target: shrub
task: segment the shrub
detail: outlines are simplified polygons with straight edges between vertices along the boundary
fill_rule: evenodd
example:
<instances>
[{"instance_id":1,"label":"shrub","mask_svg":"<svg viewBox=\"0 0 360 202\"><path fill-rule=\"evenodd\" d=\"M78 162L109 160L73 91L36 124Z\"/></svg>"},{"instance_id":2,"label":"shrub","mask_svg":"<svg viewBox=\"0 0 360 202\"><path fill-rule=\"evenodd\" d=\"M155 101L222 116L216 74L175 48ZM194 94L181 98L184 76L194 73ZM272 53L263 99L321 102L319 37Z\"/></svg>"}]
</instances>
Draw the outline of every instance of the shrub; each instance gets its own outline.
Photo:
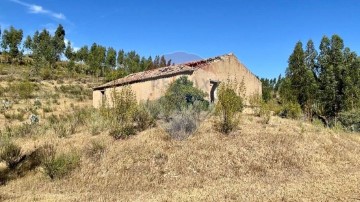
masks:
<instances>
[{"instance_id":1,"label":"shrub","mask_svg":"<svg viewBox=\"0 0 360 202\"><path fill-rule=\"evenodd\" d=\"M28 155L24 156L23 161L18 165L17 170L16 169L17 174L21 176L25 174L29 171L32 170L46 162L46 160L55 155L55 151L53 146L48 144L46 144L42 146L29 153Z\"/></svg>"},{"instance_id":2,"label":"shrub","mask_svg":"<svg viewBox=\"0 0 360 202\"><path fill-rule=\"evenodd\" d=\"M144 105L139 105L137 108L135 113L134 114L133 119L136 125L137 130L142 131L146 129L155 125L155 121L153 117L151 116L150 112L146 109Z\"/></svg>"},{"instance_id":3,"label":"shrub","mask_svg":"<svg viewBox=\"0 0 360 202\"><path fill-rule=\"evenodd\" d=\"M107 128L111 128L112 124L111 123L112 119L107 116L106 113L107 112L110 113L110 110L103 108L99 110L101 111L93 111L89 114L89 118L86 120L86 124L89 129L89 130L92 135L96 135L103 131ZM104 114L101 113L103 112ZM104 112L105 110L106 112Z\"/></svg>"},{"instance_id":4,"label":"shrub","mask_svg":"<svg viewBox=\"0 0 360 202\"><path fill-rule=\"evenodd\" d=\"M59 117L57 115L51 114L51 115L47 117L47 121L48 121L50 125L53 125L59 122Z\"/></svg>"},{"instance_id":5,"label":"shrub","mask_svg":"<svg viewBox=\"0 0 360 202\"><path fill-rule=\"evenodd\" d=\"M208 102L203 98L207 95L206 94L200 90L194 87L193 86L193 82L189 81L186 76L183 76L171 83L165 94L165 100L171 109L172 110L178 110L178 111L187 106L190 105L194 104L195 101L202 102L204 106L208 106Z\"/></svg>"},{"instance_id":6,"label":"shrub","mask_svg":"<svg viewBox=\"0 0 360 202\"><path fill-rule=\"evenodd\" d=\"M42 104L40 100L37 98L34 100L34 106L38 108L40 108Z\"/></svg>"},{"instance_id":7,"label":"shrub","mask_svg":"<svg viewBox=\"0 0 360 202\"><path fill-rule=\"evenodd\" d=\"M216 103L215 110L216 114L220 117L220 121L216 123L216 128L221 132L227 134L229 133L237 126L238 122L237 113L242 112L243 108L243 101L241 97L236 92L238 87L236 83L229 80L227 83L222 83L219 88L218 91L218 102Z\"/></svg>"},{"instance_id":8,"label":"shrub","mask_svg":"<svg viewBox=\"0 0 360 202\"><path fill-rule=\"evenodd\" d=\"M5 111L4 116L5 118L11 120L15 120L24 121L24 118L25 112L13 113L6 113Z\"/></svg>"},{"instance_id":9,"label":"shrub","mask_svg":"<svg viewBox=\"0 0 360 202\"><path fill-rule=\"evenodd\" d=\"M87 156L91 157L100 158L104 153L106 149L106 147L104 143L96 141L93 140L87 148L86 152Z\"/></svg>"},{"instance_id":10,"label":"shrub","mask_svg":"<svg viewBox=\"0 0 360 202\"><path fill-rule=\"evenodd\" d=\"M198 126L198 122L196 118L196 114L193 110L189 109L190 110L184 110L175 114L169 123L168 127L166 127L166 130L169 134L171 138L179 140L183 140L187 138L196 131L196 130Z\"/></svg>"},{"instance_id":11,"label":"shrub","mask_svg":"<svg viewBox=\"0 0 360 202\"><path fill-rule=\"evenodd\" d=\"M10 90L11 89L22 99L28 99L32 97L32 93L33 93L35 87L34 84L28 81L23 81L25 82L20 82L10 86Z\"/></svg>"},{"instance_id":12,"label":"shrub","mask_svg":"<svg viewBox=\"0 0 360 202\"><path fill-rule=\"evenodd\" d=\"M111 130L110 129L109 135L113 137L115 139L125 139L132 135L134 135L136 134L136 130L134 126L131 124L125 124L127 125L119 126L117 127Z\"/></svg>"},{"instance_id":13,"label":"shrub","mask_svg":"<svg viewBox=\"0 0 360 202\"><path fill-rule=\"evenodd\" d=\"M69 173L80 165L80 157L77 153L73 152L69 152L71 153L57 155L59 156L53 155L54 156L48 158L43 164L46 174L52 179L58 179L63 177L69 174Z\"/></svg>"},{"instance_id":14,"label":"shrub","mask_svg":"<svg viewBox=\"0 0 360 202\"><path fill-rule=\"evenodd\" d=\"M285 103L282 108L279 114L280 117L286 118L297 119L301 117L302 111L300 104L296 103L288 102L290 103Z\"/></svg>"},{"instance_id":15,"label":"shrub","mask_svg":"<svg viewBox=\"0 0 360 202\"><path fill-rule=\"evenodd\" d=\"M263 117L263 123L268 124L270 121L271 116L271 112L269 104L268 104L264 102L262 102L260 106L259 115L262 119Z\"/></svg>"},{"instance_id":16,"label":"shrub","mask_svg":"<svg viewBox=\"0 0 360 202\"><path fill-rule=\"evenodd\" d=\"M30 125L30 124L25 123L21 125L13 128L13 132L12 136L15 137L28 137L32 135L35 127L34 125Z\"/></svg>"},{"instance_id":17,"label":"shrub","mask_svg":"<svg viewBox=\"0 0 360 202\"><path fill-rule=\"evenodd\" d=\"M41 75L42 80L49 80L54 79L54 75L51 69L47 67L43 67L45 68L41 68L40 73L40 77Z\"/></svg>"},{"instance_id":18,"label":"shrub","mask_svg":"<svg viewBox=\"0 0 360 202\"><path fill-rule=\"evenodd\" d=\"M54 132L55 132L58 137L63 138L69 137L71 135L71 131L65 123L61 122L60 122L57 124L53 125Z\"/></svg>"},{"instance_id":19,"label":"shrub","mask_svg":"<svg viewBox=\"0 0 360 202\"><path fill-rule=\"evenodd\" d=\"M85 89L83 86L79 85L62 85L56 90L60 90L62 93L66 94L66 97L72 98L76 98L80 100L82 100L85 98L89 98L92 96L92 92L91 89Z\"/></svg>"},{"instance_id":20,"label":"shrub","mask_svg":"<svg viewBox=\"0 0 360 202\"><path fill-rule=\"evenodd\" d=\"M33 165L36 166L40 165L44 163L48 160L54 157L56 152L54 146L50 144L44 144L44 145L38 148L30 154L29 158Z\"/></svg>"},{"instance_id":21,"label":"shrub","mask_svg":"<svg viewBox=\"0 0 360 202\"><path fill-rule=\"evenodd\" d=\"M161 112L161 105L159 101L157 100L153 101L147 101L144 105L145 107L148 111L153 119L158 119Z\"/></svg>"},{"instance_id":22,"label":"shrub","mask_svg":"<svg viewBox=\"0 0 360 202\"><path fill-rule=\"evenodd\" d=\"M339 121L347 130L352 131L356 131L356 132L360 131L360 111L356 110L351 110L353 111L348 111L342 112L338 114L338 119Z\"/></svg>"},{"instance_id":23,"label":"shrub","mask_svg":"<svg viewBox=\"0 0 360 202\"><path fill-rule=\"evenodd\" d=\"M9 143L4 146L3 147L0 155L0 159L5 162L8 167L8 168L13 169L17 166L20 161L22 157L21 152L21 148L15 144L13 143Z\"/></svg>"},{"instance_id":24,"label":"shrub","mask_svg":"<svg viewBox=\"0 0 360 202\"><path fill-rule=\"evenodd\" d=\"M131 122L137 109L137 103L135 95L129 86L125 86L118 92L114 91L112 94L113 98L112 97L114 107L113 112L115 115L116 120L121 123L126 123Z\"/></svg>"}]
</instances>

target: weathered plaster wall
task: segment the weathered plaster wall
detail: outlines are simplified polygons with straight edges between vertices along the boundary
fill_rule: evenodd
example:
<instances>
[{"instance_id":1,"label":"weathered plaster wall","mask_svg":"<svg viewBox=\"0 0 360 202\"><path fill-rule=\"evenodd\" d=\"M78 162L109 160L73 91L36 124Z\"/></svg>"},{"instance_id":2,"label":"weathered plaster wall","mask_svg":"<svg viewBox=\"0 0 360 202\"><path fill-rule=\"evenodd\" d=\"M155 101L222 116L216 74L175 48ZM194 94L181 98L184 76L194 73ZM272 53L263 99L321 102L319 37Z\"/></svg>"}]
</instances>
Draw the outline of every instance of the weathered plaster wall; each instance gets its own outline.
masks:
<instances>
[{"instance_id":1,"label":"weathered plaster wall","mask_svg":"<svg viewBox=\"0 0 360 202\"><path fill-rule=\"evenodd\" d=\"M239 84L243 79L245 86L245 91L247 99L255 94L261 95L262 93L261 81L258 80L244 65L239 62L235 56L231 55L223 58L221 60L215 61L206 66L201 68L193 73L194 74L190 76L190 80L192 80L197 88L198 88L209 94L211 89L210 80L217 80L221 82L225 82L229 79L234 80L236 79Z\"/></svg>"},{"instance_id":2,"label":"weathered plaster wall","mask_svg":"<svg viewBox=\"0 0 360 202\"><path fill-rule=\"evenodd\" d=\"M230 55L219 59L215 60L193 72L192 74L184 74L153 80L136 83L130 85L135 94L138 101L154 100L159 98L164 94L170 83L181 77L179 76L188 75L189 80L193 81L195 86L208 94L207 99L210 99L210 92L212 85L210 84L210 80L217 80L224 82L228 79L234 80L235 78L240 83L244 79L246 90L246 96L248 97L257 94L261 95L261 83L244 65L240 63L234 55ZM102 103L102 95L100 90L93 91L93 107L98 108ZM106 88L104 95L107 101L107 105L111 107L114 88ZM120 91L121 87L115 87L115 91Z\"/></svg>"},{"instance_id":3,"label":"weathered plaster wall","mask_svg":"<svg viewBox=\"0 0 360 202\"><path fill-rule=\"evenodd\" d=\"M95 108L99 108L102 104L102 95L100 90L94 90L93 93L93 107Z\"/></svg>"},{"instance_id":4,"label":"weathered plaster wall","mask_svg":"<svg viewBox=\"0 0 360 202\"><path fill-rule=\"evenodd\" d=\"M181 74L176 76L158 79L156 80L152 80L136 83L131 84L130 86L136 96L136 98L140 103L141 101L154 100L159 98L164 94L170 83L171 83L180 77L185 75L185 76L190 74ZM119 87L105 89L105 94L107 102L107 105L111 107L113 102L112 102L114 91L119 92L123 86L119 86ZM94 107L96 107L95 104Z\"/></svg>"}]
</instances>

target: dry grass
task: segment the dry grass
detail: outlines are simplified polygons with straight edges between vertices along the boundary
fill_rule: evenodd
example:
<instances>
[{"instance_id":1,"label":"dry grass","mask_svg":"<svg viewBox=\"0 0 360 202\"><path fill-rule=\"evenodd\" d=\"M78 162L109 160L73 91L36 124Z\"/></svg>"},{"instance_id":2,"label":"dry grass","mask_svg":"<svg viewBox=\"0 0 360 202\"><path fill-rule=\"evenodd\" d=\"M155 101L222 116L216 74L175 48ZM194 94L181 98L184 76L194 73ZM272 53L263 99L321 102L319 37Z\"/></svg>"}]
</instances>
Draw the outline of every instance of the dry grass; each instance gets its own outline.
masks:
<instances>
[{"instance_id":1,"label":"dry grass","mask_svg":"<svg viewBox=\"0 0 360 202\"><path fill-rule=\"evenodd\" d=\"M360 199L360 137L356 134L341 133L300 122L273 117L269 124L262 124L262 119L249 115L243 115L240 130L225 136L214 131L211 119L203 123L195 135L184 141L171 140L162 128L154 128L143 132L126 140L116 141L105 133L94 136L80 132L64 139L51 135L47 138L30 139L22 138L16 140L26 152L49 141L61 151L75 150L82 152L81 166L69 176L59 180L51 180L44 174L42 169L38 169L21 178L9 182L0 188L0 200L17 201L113 201L117 200L125 201L283 201L331 201L335 200L354 201ZM101 142L106 148L98 158L88 157L87 152L93 142Z\"/></svg>"}]
</instances>

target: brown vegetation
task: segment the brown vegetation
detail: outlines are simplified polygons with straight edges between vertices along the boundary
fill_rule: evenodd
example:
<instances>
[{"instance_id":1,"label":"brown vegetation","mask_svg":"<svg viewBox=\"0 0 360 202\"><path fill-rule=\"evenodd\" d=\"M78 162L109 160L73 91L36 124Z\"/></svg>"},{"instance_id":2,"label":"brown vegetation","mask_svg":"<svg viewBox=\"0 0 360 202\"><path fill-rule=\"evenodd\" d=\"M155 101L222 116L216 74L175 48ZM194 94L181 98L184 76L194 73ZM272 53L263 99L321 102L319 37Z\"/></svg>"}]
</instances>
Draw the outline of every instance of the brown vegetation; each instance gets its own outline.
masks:
<instances>
[{"instance_id":1,"label":"brown vegetation","mask_svg":"<svg viewBox=\"0 0 360 202\"><path fill-rule=\"evenodd\" d=\"M79 132L65 139L54 137L46 139L42 138L20 138L16 141L25 150L31 150L34 146L50 142L63 152L68 152L74 149L82 153L80 167L74 170L70 175L60 179L52 180L44 174L42 169L36 170L22 178L10 181L0 189L2 199L22 201L33 200L91 200L158 201L165 200L184 201L235 200L233 201L254 200L354 200L359 198L360 160L359 155L360 139L357 134L340 133L305 123L273 117L270 124L262 124L262 119L251 115L244 115L241 120L240 129L228 136L218 133L214 130L212 120L203 123L195 135L183 141L172 140L164 130L158 127L143 132L126 140L116 141L105 133L95 136ZM99 151L93 142L102 142ZM89 153L102 153L94 159Z\"/></svg>"}]
</instances>

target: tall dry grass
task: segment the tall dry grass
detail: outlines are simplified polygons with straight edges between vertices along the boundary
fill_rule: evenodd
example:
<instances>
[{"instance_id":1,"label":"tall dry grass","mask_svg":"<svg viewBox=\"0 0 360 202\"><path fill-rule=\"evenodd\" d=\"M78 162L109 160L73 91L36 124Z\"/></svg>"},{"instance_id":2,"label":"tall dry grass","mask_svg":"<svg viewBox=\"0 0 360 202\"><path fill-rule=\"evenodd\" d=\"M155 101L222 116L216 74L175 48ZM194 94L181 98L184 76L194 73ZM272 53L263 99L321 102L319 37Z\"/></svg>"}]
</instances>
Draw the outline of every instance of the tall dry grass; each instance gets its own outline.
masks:
<instances>
[{"instance_id":1,"label":"tall dry grass","mask_svg":"<svg viewBox=\"0 0 360 202\"><path fill-rule=\"evenodd\" d=\"M150 129L128 139L117 141L105 133L94 136L81 131L66 138L59 138L53 135L51 139L40 138L38 139L20 138L15 141L21 146L24 152L32 150L33 147L50 142L61 152L77 151L82 154L80 166L67 176L57 180L52 180L46 176L41 168L32 171L24 177L13 180L0 187L1 200L16 201L30 201L34 200L47 201L277 201L281 200L288 201L308 200L313 201L354 201L360 198L360 139L358 134L342 133L301 122L273 117L269 124L264 124L261 118L250 115L242 115L240 129L226 136L214 131L212 119L205 121L194 135L183 141L172 140L162 127ZM95 158L89 155L96 141L101 143L101 149L93 151L101 153Z\"/></svg>"}]
</instances>

